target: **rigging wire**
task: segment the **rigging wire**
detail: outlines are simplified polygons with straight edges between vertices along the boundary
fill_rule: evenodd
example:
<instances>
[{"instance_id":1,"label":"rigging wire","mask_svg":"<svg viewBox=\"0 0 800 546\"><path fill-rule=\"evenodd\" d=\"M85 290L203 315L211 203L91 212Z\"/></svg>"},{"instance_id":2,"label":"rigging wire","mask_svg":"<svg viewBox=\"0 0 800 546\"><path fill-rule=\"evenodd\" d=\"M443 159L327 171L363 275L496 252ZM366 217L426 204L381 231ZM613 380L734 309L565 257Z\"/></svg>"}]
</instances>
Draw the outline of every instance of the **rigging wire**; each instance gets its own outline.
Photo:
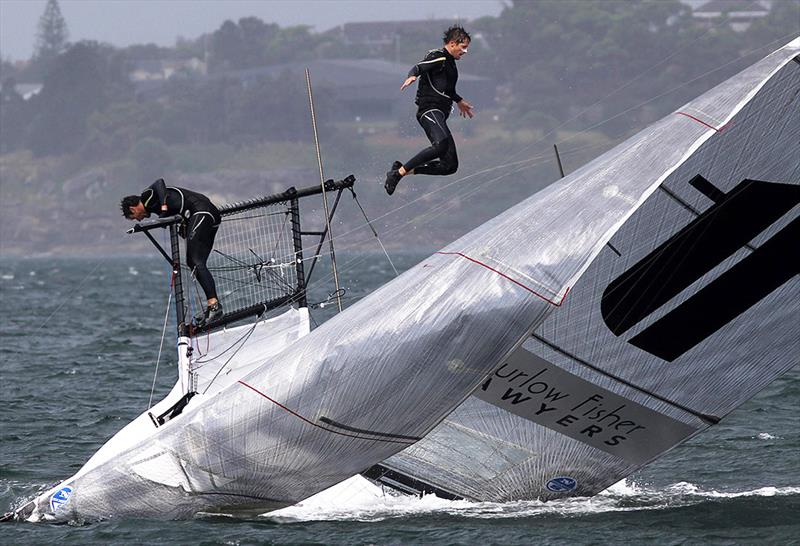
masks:
<instances>
[{"instance_id":1,"label":"rigging wire","mask_svg":"<svg viewBox=\"0 0 800 546\"><path fill-rule=\"evenodd\" d=\"M358 200L357 196L351 185L349 189L355 202L358 206L361 212L370 228L394 272L396 277L400 275L398 272L379 236L372 223L369 219L364 209Z\"/></svg>"},{"instance_id":2,"label":"rigging wire","mask_svg":"<svg viewBox=\"0 0 800 546\"><path fill-rule=\"evenodd\" d=\"M324 208L325 218L328 235L332 267L336 291L340 289L336 260L334 245L334 236L331 228L327 193L325 190L325 182L318 134L311 82L310 75L310 70L306 67L305 72L308 94L315 146L320 178ZM341 299L337 299L338 311L342 311Z\"/></svg>"},{"instance_id":3,"label":"rigging wire","mask_svg":"<svg viewBox=\"0 0 800 546\"><path fill-rule=\"evenodd\" d=\"M152 408L152 402L154 394L159 366L168 320L172 298L172 286L170 286L169 294L164 319L159 347L151 390L147 408L148 410Z\"/></svg>"}]
</instances>

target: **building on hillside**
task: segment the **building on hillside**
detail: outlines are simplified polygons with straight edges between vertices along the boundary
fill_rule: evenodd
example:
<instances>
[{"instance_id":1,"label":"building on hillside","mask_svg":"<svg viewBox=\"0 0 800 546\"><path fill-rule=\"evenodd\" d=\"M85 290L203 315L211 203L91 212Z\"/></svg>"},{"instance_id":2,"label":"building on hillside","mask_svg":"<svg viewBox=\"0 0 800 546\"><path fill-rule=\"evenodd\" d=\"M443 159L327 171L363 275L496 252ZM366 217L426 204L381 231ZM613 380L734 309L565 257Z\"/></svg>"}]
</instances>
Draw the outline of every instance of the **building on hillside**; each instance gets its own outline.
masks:
<instances>
[{"instance_id":1,"label":"building on hillside","mask_svg":"<svg viewBox=\"0 0 800 546\"><path fill-rule=\"evenodd\" d=\"M753 22L768 15L771 7L771 2L767 0L711 0L693 9L692 16L708 28L718 25L723 18L727 18L733 30L739 32L747 30Z\"/></svg>"},{"instance_id":2,"label":"building on hillside","mask_svg":"<svg viewBox=\"0 0 800 546\"><path fill-rule=\"evenodd\" d=\"M165 81L178 74L183 74L189 76L205 76L207 73L207 63L195 57L189 59L155 60L142 60L132 61L130 65L128 74L130 81L134 82L153 81Z\"/></svg>"},{"instance_id":3,"label":"building on hillside","mask_svg":"<svg viewBox=\"0 0 800 546\"><path fill-rule=\"evenodd\" d=\"M43 83L19 83L14 86L15 91L25 100L29 100L30 99L41 91L43 87Z\"/></svg>"}]
</instances>

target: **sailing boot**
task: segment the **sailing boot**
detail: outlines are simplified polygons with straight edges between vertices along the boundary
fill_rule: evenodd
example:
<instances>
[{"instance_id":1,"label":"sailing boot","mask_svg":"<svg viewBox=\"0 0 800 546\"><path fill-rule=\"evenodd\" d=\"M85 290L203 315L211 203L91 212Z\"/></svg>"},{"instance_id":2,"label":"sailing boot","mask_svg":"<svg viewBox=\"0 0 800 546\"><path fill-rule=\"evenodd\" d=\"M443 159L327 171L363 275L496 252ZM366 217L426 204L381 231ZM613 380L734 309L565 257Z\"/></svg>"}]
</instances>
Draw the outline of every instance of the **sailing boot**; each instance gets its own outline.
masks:
<instances>
[{"instance_id":1,"label":"sailing boot","mask_svg":"<svg viewBox=\"0 0 800 546\"><path fill-rule=\"evenodd\" d=\"M208 306L204 313L198 314L195 318L195 324L200 328L204 327L212 322L221 318L224 313L221 303L217 302L215 304Z\"/></svg>"},{"instance_id":2,"label":"sailing boot","mask_svg":"<svg viewBox=\"0 0 800 546\"><path fill-rule=\"evenodd\" d=\"M222 318L224 313L223 308L219 301L214 304L207 307L205 314L205 320L207 324L211 323L218 320Z\"/></svg>"},{"instance_id":3,"label":"sailing boot","mask_svg":"<svg viewBox=\"0 0 800 546\"><path fill-rule=\"evenodd\" d=\"M399 161L394 161L391 170L387 172L386 176L386 180L384 186L386 191L388 195L392 195L394 192L399 182L402 177L399 172L399 168L402 167L402 163Z\"/></svg>"}]
</instances>

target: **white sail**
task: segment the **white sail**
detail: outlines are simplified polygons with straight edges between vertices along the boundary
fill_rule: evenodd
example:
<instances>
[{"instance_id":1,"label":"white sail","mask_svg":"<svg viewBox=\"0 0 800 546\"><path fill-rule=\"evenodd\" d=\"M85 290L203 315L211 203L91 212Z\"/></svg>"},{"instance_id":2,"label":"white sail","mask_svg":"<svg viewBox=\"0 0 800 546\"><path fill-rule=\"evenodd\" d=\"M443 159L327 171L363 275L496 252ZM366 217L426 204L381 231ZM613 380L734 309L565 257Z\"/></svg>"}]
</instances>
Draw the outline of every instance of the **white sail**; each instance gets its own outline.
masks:
<instances>
[{"instance_id":1,"label":"white sail","mask_svg":"<svg viewBox=\"0 0 800 546\"><path fill-rule=\"evenodd\" d=\"M550 190L557 202L568 202L557 194L584 193L586 201L601 207L609 200L644 201L598 252L561 307L541 323L519 351L500 364L489 380L425 439L369 471L369 477L410 490L436 491L451 496L497 501L594 494L624 478L669 449L715 423L798 362L800 351L800 286L798 254L800 244L800 38L796 40L621 145ZM580 239L588 234L553 226L550 230ZM626 182L650 186L645 193L629 191ZM674 164L669 153L682 154ZM587 214L583 206L573 213Z\"/></svg>"},{"instance_id":2,"label":"white sail","mask_svg":"<svg viewBox=\"0 0 800 546\"><path fill-rule=\"evenodd\" d=\"M796 53L797 42L793 51L783 50L743 74L738 85L724 93L708 95L692 105L697 111L666 118L577 172L499 216L429 258L278 353L264 358L254 370L210 396L191 402L179 417L169 420L154 433L38 498L30 517L61 520L112 517L188 517L205 510L264 511L290 505L366 469L417 442L456 408L552 316L593 325L593 313L577 280L606 252L607 244L643 204L647 207L663 182L719 131L713 130L748 103ZM697 428L701 423L672 407L655 405L656 410ZM638 240L637 251L659 244L656 229L652 239ZM645 360L632 363L657 375L658 367ZM682 396L690 397L696 389L681 380ZM593 332L575 329L570 335L579 338ZM728 189L711 170L706 176ZM615 386L600 378L600 385L609 391ZM616 346L608 348L619 358L624 358ZM583 371L564 368L578 377ZM700 198L686 197L697 206ZM708 111L721 119L705 117Z\"/></svg>"}]
</instances>

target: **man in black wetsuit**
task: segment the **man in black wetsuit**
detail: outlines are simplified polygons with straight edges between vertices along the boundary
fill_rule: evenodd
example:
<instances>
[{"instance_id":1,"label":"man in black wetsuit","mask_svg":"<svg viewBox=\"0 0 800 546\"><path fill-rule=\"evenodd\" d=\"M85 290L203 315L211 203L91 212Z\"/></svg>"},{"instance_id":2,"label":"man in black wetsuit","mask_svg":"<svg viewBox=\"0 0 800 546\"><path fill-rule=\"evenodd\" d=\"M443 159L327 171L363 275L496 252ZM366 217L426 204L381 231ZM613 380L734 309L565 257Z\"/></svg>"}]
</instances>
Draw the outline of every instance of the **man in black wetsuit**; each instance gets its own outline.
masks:
<instances>
[{"instance_id":1,"label":"man in black wetsuit","mask_svg":"<svg viewBox=\"0 0 800 546\"><path fill-rule=\"evenodd\" d=\"M128 219L140 221L154 213L161 217L179 215L183 218L181 233L187 241L186 255L188 267L192 270L206 296L208 305L204 314L198 321L201 325L221 318L223 314L222 306L217 297L214 280L206 265L221 218L219 210L205 195L182 188L166 186L164 179L159 179L138 195L125 196L121 201L122 214Z\"/></svg>"},{"instance_id":2,"label":"man in black wetsuit","mask_svg":"<svg viewBox=\"0 0 800 546\"><path fill-rule=\"evenodd\" d=\"M473 118L473 106L457 94L455 89L458 76L458 72L455 61L460 59L467 51L470 41L470 35L460 26L452 26L444 34L444 48L429 51L424 59L412 67L400 89L403 90L419 79L415 103L418 105L417 120L422 127L431 143L430 147L424 149L403 165L400 161L395 161L386 176L385 188L389 196L393 194L401 178L407 174L448 175L455 173L458 167L458 159L454 141L446 122L455 102L462 117Z\"/></svg>"}]
</instances>

